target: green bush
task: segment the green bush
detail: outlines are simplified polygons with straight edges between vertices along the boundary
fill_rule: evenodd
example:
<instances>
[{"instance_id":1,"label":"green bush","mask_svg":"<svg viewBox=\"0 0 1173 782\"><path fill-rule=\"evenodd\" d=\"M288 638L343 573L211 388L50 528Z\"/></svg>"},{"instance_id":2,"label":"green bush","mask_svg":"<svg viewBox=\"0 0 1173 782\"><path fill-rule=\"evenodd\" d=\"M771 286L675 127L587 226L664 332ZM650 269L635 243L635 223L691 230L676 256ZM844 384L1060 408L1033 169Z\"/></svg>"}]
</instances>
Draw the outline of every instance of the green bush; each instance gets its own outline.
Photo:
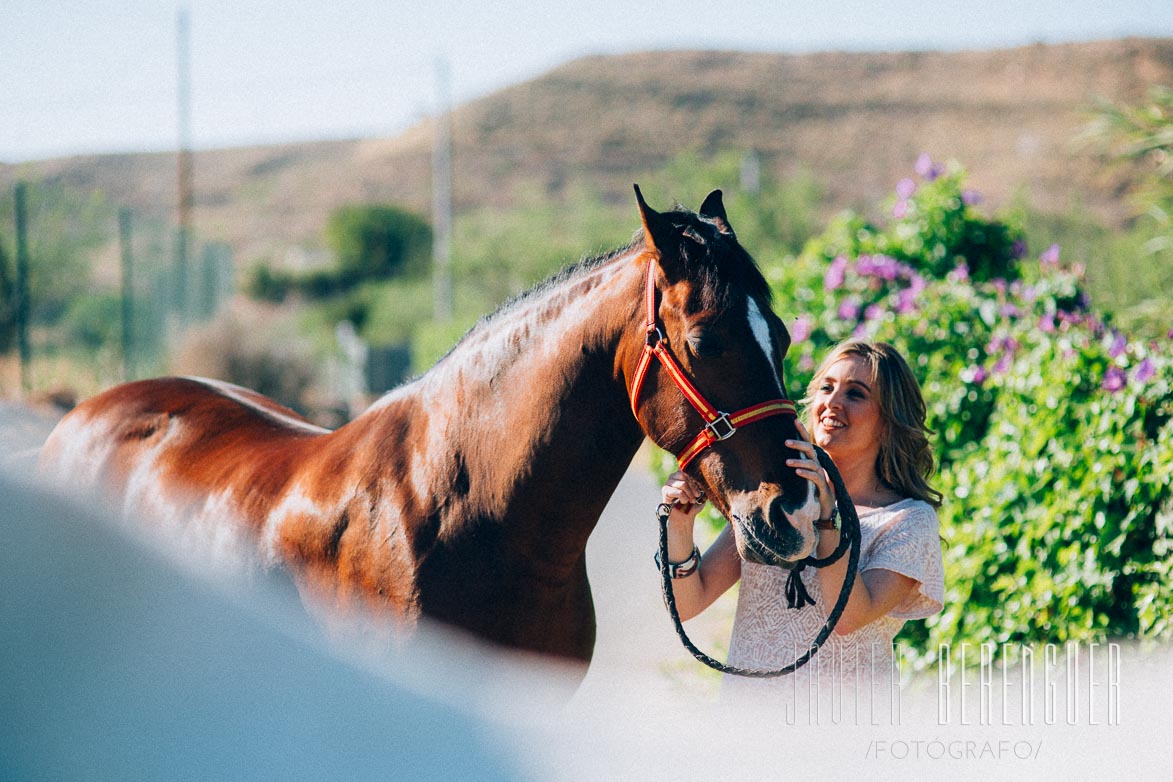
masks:
<instances>
[{"instance_id":1,"label":"green bush","mask_svg":"<svg viewBox=\"0 0 1173 782\"><path fill-rule=\"evenodd\" d=\"M425 220L406 210L387 204L361 204L341 207L331 214L326 227L327 241L336 258L337 274L335 282L344 291L365 280L383 280L401 276L421 276L429 271L432 236L431 227ZM318 295L328 295L336 291L324 290ZM316 280L319 287L324 284L322 280Z\"/></svg>"},{"instance_id":2,"label":"green bush","mask_svg":"<svg viewBox=\"0 0 1173 782\"><path fill-rule=\"evenodd\" d=\"M934 482L946 495L940 513L947 581L944 613L923 623L909 623L903 633L930 663L938 642L1039 642L1170 635L1173 597L1166 588L1172 559L1169 541L1173 514L1173 355L1169 340L1131 341L1094 310L1081 288L1081 269L1063 265L1057 245L1027 259L1017 228L979 215L959 169L946 173L922 159L919 180L902 181L885 225L873 225L852 214L839 219L790 266L772 270L780 309L794 335L789 378L793 389L805 387L815 362L836 342L852 336L891 341L908 357L924 389L940 471Z\"/></svg>"}]
</instances>

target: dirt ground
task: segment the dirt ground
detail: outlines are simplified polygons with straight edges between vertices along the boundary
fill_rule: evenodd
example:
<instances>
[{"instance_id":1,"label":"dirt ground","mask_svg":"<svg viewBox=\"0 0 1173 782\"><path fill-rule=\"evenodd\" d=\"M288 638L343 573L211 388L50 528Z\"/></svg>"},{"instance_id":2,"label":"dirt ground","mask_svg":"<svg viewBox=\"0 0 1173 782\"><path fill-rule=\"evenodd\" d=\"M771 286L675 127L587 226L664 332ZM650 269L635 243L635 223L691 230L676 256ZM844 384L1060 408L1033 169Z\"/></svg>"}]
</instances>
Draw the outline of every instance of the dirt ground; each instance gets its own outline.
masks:
<instances>
[{"instance_id":1,"label":"dirt ground","mask_svg":"<svg viewBox=\"0 0 1173 782\"><path fill-rule=\"evenodd\" d=\"M644 446L616 490L587 546L588 570L595 599L598 622L598 635L594 660L581 691L587 697L618 682L616 674L637 672L677 694L691 694L706 700L716 696L720 679L694 660L677 637L661 595L660 576L652 559L659 539L655 509L660 500L659 485L648 467L649 447ZM695 643L710 654L723 659L728 642L735 600L731 592L704 614L685 625ZM705 532L698 527L698 539Z\"/></svg>"}]
</instances>

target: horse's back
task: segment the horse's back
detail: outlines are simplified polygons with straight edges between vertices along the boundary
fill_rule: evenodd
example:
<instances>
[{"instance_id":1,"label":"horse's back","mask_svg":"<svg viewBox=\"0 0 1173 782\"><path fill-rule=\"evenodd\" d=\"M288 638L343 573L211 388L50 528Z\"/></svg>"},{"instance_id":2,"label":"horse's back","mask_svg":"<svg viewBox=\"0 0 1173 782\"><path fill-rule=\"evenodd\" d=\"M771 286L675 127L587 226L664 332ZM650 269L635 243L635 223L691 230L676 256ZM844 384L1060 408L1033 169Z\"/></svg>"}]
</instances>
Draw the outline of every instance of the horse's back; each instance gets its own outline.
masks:
<instances>
[{"instance_id":1,"label":"horse's back","mask_svg":"<svg viewBox=\"0 0 1173 782\"><path fill-rule=\"evenodd\" d=\"M134 474L149 466L160 480L206 491L216 479L223 480L229 471L248 471L249 464L245 454L268 459L270 466L280 465L283 456L304 441L328 433L287 408L255 392L220 381L175 377L138 381L117 386L85 401L63 418L45 443L41 459L43 472L78 488L101 487L119 494L125 492Z\"/></svg>"}]
</instances>

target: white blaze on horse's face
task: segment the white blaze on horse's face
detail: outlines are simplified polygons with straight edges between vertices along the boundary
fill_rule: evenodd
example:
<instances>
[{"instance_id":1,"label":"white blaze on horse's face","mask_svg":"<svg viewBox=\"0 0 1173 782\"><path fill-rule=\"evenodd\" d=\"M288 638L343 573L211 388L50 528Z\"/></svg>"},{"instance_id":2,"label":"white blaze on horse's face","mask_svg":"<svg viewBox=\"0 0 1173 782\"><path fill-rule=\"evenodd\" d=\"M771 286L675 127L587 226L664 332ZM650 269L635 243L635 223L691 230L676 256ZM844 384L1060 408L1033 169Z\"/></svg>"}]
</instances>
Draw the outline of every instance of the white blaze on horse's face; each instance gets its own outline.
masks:
<instances>
[{"instance_id":1,"label":"white blaze on horse's face","mask_svg":"<svg viewBox=\"0 0 1173 782\"><path fill-rule=\"evenodd\" d=\"M768 564L774 564L779 555L787 561L797 561L813 554L818 542L818 532L814 525L821 514L821 505L814 485L808 483L806 497L799 503L783 503L777 487L764 484L755 492L731 493L728 497L737 547L743 559ZM781 369L778 365L769 323L751 295L747 300L747 314L750 328L778 383L777 391L784 395ZM768 516L769 526L774 531L773 540L763 540L759 533L765 520L763 513Z\"/></svg>"},{"instance_id":2,"label":"white blaze on horse's face","mask_svg":"<svg viewBox=\"0 0 1173 782\"><path fill-rule=\"evenodd\" d=\"M777 391L781 394L785 394L781 383L782 371L775 361L773 342L770 331L769 325L757 303L751 295L747 299L747 310L750 327L754 336L773 371L773 375L778 381Z\"/></svg>"}]
</instances>

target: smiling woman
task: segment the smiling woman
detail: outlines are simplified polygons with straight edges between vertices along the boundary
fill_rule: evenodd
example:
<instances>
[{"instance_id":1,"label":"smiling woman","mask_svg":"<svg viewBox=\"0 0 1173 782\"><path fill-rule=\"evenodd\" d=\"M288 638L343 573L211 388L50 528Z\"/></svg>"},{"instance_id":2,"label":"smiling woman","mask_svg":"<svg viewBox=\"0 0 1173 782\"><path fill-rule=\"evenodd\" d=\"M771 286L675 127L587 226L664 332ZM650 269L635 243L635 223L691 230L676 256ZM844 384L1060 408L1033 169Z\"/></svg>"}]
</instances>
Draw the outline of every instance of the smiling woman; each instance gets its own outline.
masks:
<instances>
[{"instance_id":1,"label":"smiling woman","mask_svg":"<svg viewBox=\"0 0 1173 782\"><path fill-rule=\"evenodd\" d=\"M834 494L824 471L818 465L811 441L832 456L859 514L861 531L860 577L831 636L809 668L801 669L784 686L791 692L810 692L809 683L881 682L892 674L894 665L893 638L906 620L930 616L942 609L943 575L936 512L941 496L927 482L934 468L925 425L925 406L916 381L904 358L888 343L847 342L830 352L813 378L805 401L809 433L802 427L803 440L787 440L784 444L807 457L786 462L816 487L821 505L816 555L826 557L838 546L840 534L834 511ZM843 559L818 571L798 574L815 603L790 609L785 602L787 571L738 558L728 527L701 558L692 543L693 521L705 496L685 475L676 472L663 489L664 501L675 506L669 519L669 560L676 564L676 598L682 619L697 615L739 580L738 604L729 656L730 665L754 669L776 668L805 651L821 628L843 585L847 565ZM733 679L739 692L760 692L763 685Z\"/></svg>"}]
</instances>

